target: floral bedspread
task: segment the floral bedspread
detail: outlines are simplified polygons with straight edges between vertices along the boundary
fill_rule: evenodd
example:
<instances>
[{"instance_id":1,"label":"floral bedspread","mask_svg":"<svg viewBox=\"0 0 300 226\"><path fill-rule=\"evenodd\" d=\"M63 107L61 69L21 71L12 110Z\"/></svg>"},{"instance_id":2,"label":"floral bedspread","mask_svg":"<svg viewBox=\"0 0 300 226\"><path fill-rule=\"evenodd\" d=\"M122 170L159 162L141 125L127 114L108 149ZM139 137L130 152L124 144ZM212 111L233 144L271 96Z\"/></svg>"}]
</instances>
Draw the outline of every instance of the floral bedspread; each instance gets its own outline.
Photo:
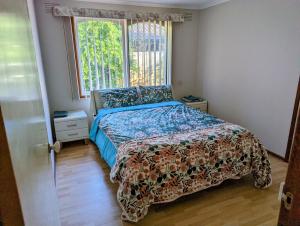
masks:
<instances>
[{"instance_id":1,"label":"floral bedspread","mask_svg":"<svg viewBox=\"0 0 300 226\"><path fill-rule=\"evenodd\" d=\"M111 171L111 181L119 183L117 198L123 211L122 219L136 222L146 216L150 204L169 202L182 196L202 190L219 184L228 179L236 179L248 174L253 173L255 188L265 188L271 185L271 169L266 150L252 133L246 129L239 126L225 122L212 116L180 104L155 108L121 111L103 116L100 121L99 127L115 145L118 150L115 164Z\"/></svg>"}]
</instances>

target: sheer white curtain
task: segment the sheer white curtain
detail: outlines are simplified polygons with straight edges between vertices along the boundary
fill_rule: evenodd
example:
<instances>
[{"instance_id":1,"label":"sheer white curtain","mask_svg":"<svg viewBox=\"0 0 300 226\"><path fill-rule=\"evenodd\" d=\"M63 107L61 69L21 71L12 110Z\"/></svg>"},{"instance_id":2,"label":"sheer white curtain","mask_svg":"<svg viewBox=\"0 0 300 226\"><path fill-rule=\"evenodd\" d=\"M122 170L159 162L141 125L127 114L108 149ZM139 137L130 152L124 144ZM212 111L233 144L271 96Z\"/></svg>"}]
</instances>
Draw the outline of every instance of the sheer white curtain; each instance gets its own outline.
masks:
<instances>
[{"instance_id":1,"label":"sheer white curtain","mask_svg":"<svg viewBox=\"0 0 300 226\"><path fill-rule=\"evenodd\" d=\"M129 51L128 56L129 66L129 82L131 86L144 85L154 86L168 84L170 83L171 64L170 59L171 61L172 23L169 21L162 21L154 20L150 21L140 20L132 20L128 20L128 43Z\"/></svg>"}]
</instances>

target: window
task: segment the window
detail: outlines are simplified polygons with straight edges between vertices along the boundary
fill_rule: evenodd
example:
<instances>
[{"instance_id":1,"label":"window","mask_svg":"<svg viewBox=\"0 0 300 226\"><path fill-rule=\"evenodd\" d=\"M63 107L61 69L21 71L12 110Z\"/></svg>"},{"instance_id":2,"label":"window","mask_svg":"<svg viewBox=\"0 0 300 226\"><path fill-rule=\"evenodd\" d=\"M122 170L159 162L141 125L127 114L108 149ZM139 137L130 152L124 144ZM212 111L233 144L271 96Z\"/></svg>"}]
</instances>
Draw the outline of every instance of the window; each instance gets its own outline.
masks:
<instances>
[{"instance_id":1,"label":"window","mask_svg":"<svg viewBox=\"0 0 300 226\"><path fill-rule=\"evenodd\" d=\"M129 45L130 85L134 86L141 85L162 85L168 83L167 72L167 64L168 60L167 56L167 34L169 22L155 22L146 21L134 23L133 21L130 21L128 26L129 40Z\"/></svg>"},{"instance_id":2,"label":"window","mask_svg":"<svg viewBox=\"0 0 300 226\"><path fill-rule=\"evenodd\" d=\"M79 76L80 92L82 96L88 95L89 91L94 89L117 88L126 87L125 80L124 54L124 43L123 39L124 35L124 21L120 20L89 19L81 18L77 18L73 21L75 22L77 49L77 67Z\"/></svg>"},{"instance_id":3,"label":"window","mask_svg":"<svg viewBox=\"0 0 300 226\"><path fill-rule=\"evenodd\" d=\"M77 17L73 19L73 35L75 42L78 84L81 97L87 96L91 90L95 89L118 88L141 85L161 85L170 83L170 71L171 22L165 21L139 21L112 19L86 18Z\"/></svg>"}]
</instances>

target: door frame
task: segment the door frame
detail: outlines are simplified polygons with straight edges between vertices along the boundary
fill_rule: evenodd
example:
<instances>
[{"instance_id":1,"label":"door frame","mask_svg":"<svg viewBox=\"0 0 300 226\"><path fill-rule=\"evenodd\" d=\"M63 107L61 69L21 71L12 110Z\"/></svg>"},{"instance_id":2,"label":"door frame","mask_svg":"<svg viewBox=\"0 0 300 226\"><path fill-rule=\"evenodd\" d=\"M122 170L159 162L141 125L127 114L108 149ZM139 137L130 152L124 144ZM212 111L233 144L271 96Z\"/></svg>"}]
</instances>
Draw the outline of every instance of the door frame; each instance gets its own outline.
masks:
<instances>
[{"instance_id":1,"label":"door frame","mask_svg":"<svg viewBox=\"0 0 300 226\"><path fill-rule=\"evenodd\" d=\"M300 75L299 77L297 89L296 96L294 104L294 106L291 123L288 140L286 152L285 157L285 161L289 162L289 159L291 152L293 141L293 139L295 131L296 123L298 112L300 101Z\"/></svg>"},{"instance_id":2,"label":"door frame","mask_svg":"<svg viewBox=\"0 0 300 226\"><path fill-rule=\"evenodd\" d=\"M291 125L287 149L286 157L289 161L287 174L281 197L281 204L278 221L278 226L300 226L300 182L299 178L300 172L300 113L299 109L300 105L300 78L299 78L294 108Z\"/></svg>"}]
</instances>

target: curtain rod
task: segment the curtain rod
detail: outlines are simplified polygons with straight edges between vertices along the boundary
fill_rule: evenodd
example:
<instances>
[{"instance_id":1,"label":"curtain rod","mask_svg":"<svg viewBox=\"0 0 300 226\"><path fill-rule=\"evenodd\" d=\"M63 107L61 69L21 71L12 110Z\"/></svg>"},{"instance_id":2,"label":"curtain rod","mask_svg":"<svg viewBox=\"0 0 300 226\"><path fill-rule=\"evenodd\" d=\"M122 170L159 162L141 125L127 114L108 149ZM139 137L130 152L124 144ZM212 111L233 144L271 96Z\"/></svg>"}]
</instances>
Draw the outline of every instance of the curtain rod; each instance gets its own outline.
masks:
<instances>
[{"instance_id":1,"label":"curtain rod","mask_svg":"<svg viewBox=\"0 0 300 226\"><path fill-rule=\"evenodd\" d=\"M62 17L69 17L73 16L84 17L107 18L118 19L122 19L145 20L157 20L166 21L168 20L174 22L184 22L185 18L186 18L190 19L191 15L191 14L164 13L142 12L132 12L128 11L110 10L103 9L87 8L81 8L61 6L54 6L53 9L53 16Z\"/></svg>"}]
</instances>

